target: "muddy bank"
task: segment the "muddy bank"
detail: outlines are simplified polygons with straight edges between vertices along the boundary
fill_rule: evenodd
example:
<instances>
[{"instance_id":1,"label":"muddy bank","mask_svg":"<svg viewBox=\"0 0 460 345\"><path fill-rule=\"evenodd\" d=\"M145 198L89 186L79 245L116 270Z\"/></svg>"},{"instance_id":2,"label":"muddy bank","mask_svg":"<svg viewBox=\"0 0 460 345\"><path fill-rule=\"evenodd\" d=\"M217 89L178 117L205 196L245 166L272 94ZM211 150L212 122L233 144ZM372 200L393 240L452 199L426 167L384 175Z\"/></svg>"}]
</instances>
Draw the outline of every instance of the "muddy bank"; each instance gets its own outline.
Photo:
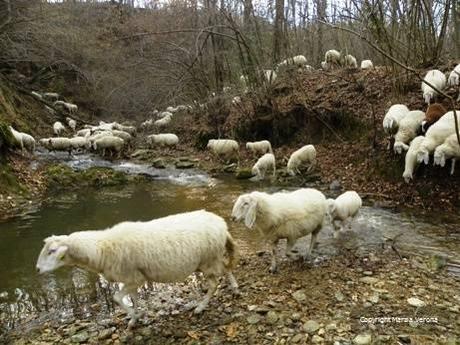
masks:
<instances>
[{"instance_id":1,"label":"muddy bank","mask_svg":"<svg viewBox=\"0 0 460 345\"><path fill-rule=\"evenodd\" d=\"M203 293L196 282L189 281L184 284L173 284L168 292L156 292L154 288L142 291L141 307L148 312L137 328L131 331L126 329L127 322L119 308L107 311L104 301L98 301L85 309L75 307L76 317L59 317L52 310L4 335L0 339L9 344L77 343L96 344L216 344L228 343L249 344L372 344L394 344L398 342L409 344L432 344L437 343L454 344L460 335L460 299L457 281L435 268L429 261L420 258L400 259L394 250L389 247L383 251L357 253L344 248L339 256L315 263L288 262L285 258L281 264L279 274L268 274L269 256L266 251L244 255L236 272L241 291L241 296L232 296L227 285L223 281L218 295L212 300L208 309L202 315L195 315L187 309ZM394 319L372 319L379 317L394 317Z\"/></svg>"}]
</instances>

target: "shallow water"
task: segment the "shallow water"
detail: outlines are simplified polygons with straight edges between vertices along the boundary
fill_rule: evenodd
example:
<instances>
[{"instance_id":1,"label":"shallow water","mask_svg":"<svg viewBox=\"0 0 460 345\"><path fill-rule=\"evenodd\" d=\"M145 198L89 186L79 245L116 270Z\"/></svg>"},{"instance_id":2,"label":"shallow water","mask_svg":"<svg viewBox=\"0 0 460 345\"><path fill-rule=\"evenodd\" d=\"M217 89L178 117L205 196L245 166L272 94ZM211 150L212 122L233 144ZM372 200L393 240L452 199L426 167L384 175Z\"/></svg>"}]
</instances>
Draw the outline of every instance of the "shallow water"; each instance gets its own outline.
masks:
<instances>
[{"instance_id":1,"label":"shallow water","mask_svg":"<svg viewBox=\"0 0 460 345\"><path fill-rule=\"evenodd\" d=\"M148 166L124 162L114 165L109 162L95 159L90 156L81 156L77 159L64 160L75 169L83 169L93 166L108 166L127 172L147 175L153 178L142 183L99 189L88 189L76 192L63 193L42 204L40 208L18 218L0 223L0 326L2 318L8 319L7 326L13 326L15 320L22 319L39 311L65 307L73 303L92 302L108 297L100 290L95 289L95 285L102 284L98 279L80 270L64 269L46 276L38 276L35 272L35 263L45 238L53 234L67 234L75 231L106 228L121 221L132 220L148 220L176 213L205 208L222 216L227 220L231 231L241 248L243 257L265 248L256 236L239 224L232 223L229 218L234 200L242 193L254 190L275 191L282 188L267 183L240 181L230 178L214 179L202 172L194 170L154 169ZM460 218L452 216L444 216L442 220L430 216L423 216L407 213L396 213L373 207L363 207L351 230L341 233L338 239L334 239L330 227L325 228L319 236L318 254L322 256L335 255L343 248L371 251L390 239L397 237L397 246L414 252L427 254L440 253L456 259L460 258L460 237L457 230ZM300 252L305 251L309 238L298 242Z\"/></svg>"}]
</instances>

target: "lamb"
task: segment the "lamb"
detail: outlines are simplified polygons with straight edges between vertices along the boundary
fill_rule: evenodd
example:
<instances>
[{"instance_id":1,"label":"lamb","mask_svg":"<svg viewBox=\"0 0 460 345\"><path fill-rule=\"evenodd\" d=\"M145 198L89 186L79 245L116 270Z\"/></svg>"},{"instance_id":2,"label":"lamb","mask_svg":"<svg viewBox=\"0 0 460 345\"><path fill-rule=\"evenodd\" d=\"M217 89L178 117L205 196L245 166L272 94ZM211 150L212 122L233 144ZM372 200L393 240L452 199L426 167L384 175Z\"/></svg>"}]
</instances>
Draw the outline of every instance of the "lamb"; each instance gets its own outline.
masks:
<instances>
[{"instance_id":1,"label":"lamb","mask_svg":"<svg viewBox=\"0 0 460 345\"><path fill-rule=\"evenodd\" d=\"M60 134L62 133L60 132L65 131L65 127L63 125L60 121L56 121L53 125L53 130L56 136L62 135Z\"/></svg>"},{"instance_id":2,"label":"lamb","mask_svg":"<svg viewBox=\"0 0 460 345\"><path fill-rule=\"evenodd\" d=\"M290 256L296 253L292 249L298 239L311 233L310 247L307 252L307 256L310 256L314 247L317 235L323 227L323 223L326 212L326 198L320 191L308 188L306 189L301 189L291 192L281 192L270 194L257 191L239 196L233 207L232 214L233 221L244 221L245 226L250 229L255 228L267 240L272 243L272 257L269 271L273 273L277 271L277 263L276 258L277 244L280 239L287 238L287 244L286 254Z\"/></svg>"},{"instance_id":3,"label":"lamb","mask_svg":"<svg viewBox=\"0 0 460 345\"><path fill-rule=\"evenodd\" d=\"M260 157L257 161L252 168L252 174L256 176L258 179L263 180L265 177L266 172L270 169L271 171L272 169L272 178L275 178L276 172L275 156L271 153L267 153Z\"/></svg>"},{"instance_id":4,"label":"lamb","mask_svg":"<svg viewBox=\"0 0 460 345\"><path fill-rule=\"evenodd\" d=\"M337 66L340 65L341 61L341 53L336 50L328 50L325 54L325 61L324 59L325 64L327 64L328 69L333 66ZM323 69L324 69L323 63L322 65Z\"/></svg>"},{"instance_id":5,"label":"lamb","mask_svg":"<svg viewBox=\"0 0 460 345\"><path fill-rule=\"evenodd\" d=\"M131 317L127 327L133 327L141 315L136 313L137 303L137 289L146 282L172 283L182 281L195 272L202 272L207 280L208 290L205 296L194 309L195 314L201 313L208 305L218 286L218 279L225 273L233 291L238 294L238 284L232 272L237 263L237 247L229 232L224 219L210 212L201 210L173 215L145 222L122 222L104 230L74 232L69 235L51 236L46 239L37 261L36 268L39 274L53 271L63 266L75 266L103 274L106 279L112 282L119 282L123 284L122 289L114 294L114 299ZM133 309L123 302L124 296L130 296L133 303Z\"/></svg>"},{"instance_id":6,"label":"lamb","mask_svg":"<svg viewBox=\"0 0 460 345\"><path fill-rule=\"evenodd\" d=\"M371 60L362 60L361 63L361 69L373 69L373 64Z\"/></svg>"},{"instance_id":7,"label":"lamb","mask_svg":"<svg viewBox=\"0 0 460 345\"><path fill-rule=\"evenodd\" d=\"M395 136L395 141L393 149L396 154L401 154L403 150L406 151L408 150L410 141L417 136L421 129L422 122L425 116L424 112L417 110L408 112L405 117L403 117L399 123L399 127L398 131Z\"/></svg>"},{"instance_id":8,"label":"lamb","mask_svg":"<svg viewBox=\"0 0 460 345\"><path fill-rule=\"evenodd\" d=\"M292 176L296 175L301 173L300 168L308 163L308 173L312 170L316 163L316 150L313 145L306 145L292 153L287 164L287 172Z\"/></svg>"},{"instance_id":9,"label":"lamb","mask_svg":"<svg viewBox=\"0 0 460 345\"><path fill-rule=\"evenodd\" d=\"M214 154L220 157L229 159L238 156L239 151L239 147L238 143L234 140L226 139L212 139L208 141L207 148L211 150Z\"/></svg>"},{"instance_id":10,"label":"lamb","mask_svg":"<svg viewBox=\"0 0 460 345\"><path fill-rule=\"evenodd\" d=\"M51 92L47 92L43 94L43 97L48 100L53 101L57 101L59 99L59 95L60 94Z\"/></svg>"},{"instance_id":11,"label":"lamb","mask_svg":"<svg viewBox=\"0 0 460 345\"><path fill-rule=\"evenodd\" d=\"M341 60L341 64L346 67L349 68L356 68L358 67L356 58L353 56L349 54L342 56Z\"/></svg>"},{"instance_id":12,"label":"lamb","mask_svg":"<svg viewBox=\"0 0 460 345\"><path fill-rule=\"evenodd\" d=\"M440 145L451 135L455 133L455 127L454 112L450 111L445 114L435 123L427 130L425 137L420 146L417 152L417 162L421 163L422 161L427 165L429 161L429 155L434 152L435 148ZM456 109L456 117L460 124L460 111Z\"/></svg>"},{"instance_id":13,"label":"lamb","mask_svg":"<svg viewBox=\"0 0 460 345\"><path fill-rule=\"evenodd\" d=\"M412 140L409 146L409 148L406 154L405 159L405 169L402 176L404 179L406 183L409 183L412 179L413 181L413 174L415 169L418 165L417 158L417 151L419 150L420 146L420 145L424 139L424 136L418 136Z\"/></svg>"},{"instance_id":14,"label":"lamb","mask_svg":"<svg viewBox=\"0 0 460 345\"><path fill-rule=\"evenodd\" d=\"M112 156L116 154L119 158L122 150L125 143L124 140L118 137L112 136L105 136L103 137L98 139L93 142L93 149L96 151L102 151L102 155L105 156L107 150L110 151L110 155Z\"/></svg>"},{"instance_id":15,"label":"lamb","mask_svg":"<svg viewBox=\"0 0 460 345\"><path fill-rule=\"evenodd\" d=\"M460 147L457 138L457 134L452 134L447 137L443 144L438 146L435 150L434 155L434 165L439 165L444 168L447 159L452 158L450 174L453 175L455 167L456 159L460 158Z\"/></svg>"},{"instance_id":16,"label":"lamb","mask_svg":"<svg viewBox=\"0 0 460 345\"><path fill-rule=\"evenodd\" d=\"M161 128L161 127L165 127L170 123L172 119L172 115L166 115L166 116L154 122L154 126Z\"/></svg>"},{"instance_id":17,"label":"lamb","mask_svg":"<svg viewBox=\"0 0 460 345\"><path fill-rule=\"evenodd\" d=\"M71 128L74 133L76 129L76 121L73 119L69 117L67 117L66 120L69 127L70 128Z\"/></svg>"},{"instance_id":18,"label":"lamb","mask_svg":"<svg viewBox=\"0 0 460 345\"><path fill-rule=\"evenodd\" d=\"M174 134L170 133L165 133L161 134L154 134L147 136L147 139L150 144L151 147L156 145L163 146L174 146L178 144L179 140L178 136Z\"/></svg>"},{"instance_id":19,"label":"lamb","mask_svg":"<svg viewBox=\"0 0 460 345\"><path fill-rule=\"evenodd\" d=\"M446 84L446 76L441 71L437 70L431 70L427 72L423 80L428 82L441 91L445 88ZM430 104L431 100L437 96L438 92L424 82L422 82L421 87L425 103Z\"/></svg>"},{"instance_id":20,"label":"lamb","mask_svg":"<svg viewBox=\"0 0 460 345\"><path fill-rule=\"evenodd\" d=\"M247 142L246 145L246 149L251 151L252 153L256 155L258 154L273 153L271 143L267 140L261 140L263 141L251 142Z\"/></svg>"},{"instance_id":21,"label":"lamb","mask_svg":"<svg viewBox=\"0 0 460 345\"><path fill-rule=\"evenodd\" d=\"M409 112L408 107L402 104L395 104L390 107L385 116L383 122L383 128L386 133L390 134L390 138L397 132L399 127L399 123Z\"/></svg>"},{"instance_id":22,"label":"lamb","mask_svg":"<svg viewBox=\"0 0 460 345\"><path fill-rule=\"evenodd\" d=\"M429 105L425 114L425 118L423 122L422 123L422 132L426 134L426 132L430 126L440 119L447 111L442 104L438 103L434 103Z\"/></svg>"},{"instance_id":23,"label":"lamb","mask_svg":"<svg viewBox=\"0 0 460 345\"><path fill-rule=\"evenodd\" d=\"M458 64L452 71L449 76L448 81L448 85L451 86L456 86L460 85L460 64Z\"/></svg>"},{"instance_id":24,"label":"lamb","mask_svg":"<svg viewBox=\"0 0 460 345\"><path fill-rule=\"evenodd\" d=\"M336 236L340 230L344 228L345 225L353 220L357 216L358 212L362 205L362 200L358 193L354 191L347 191L339 196L335 199L327 199L327 213L331 223L335 229L334 236Z\"/></svg>"}]
</instances>

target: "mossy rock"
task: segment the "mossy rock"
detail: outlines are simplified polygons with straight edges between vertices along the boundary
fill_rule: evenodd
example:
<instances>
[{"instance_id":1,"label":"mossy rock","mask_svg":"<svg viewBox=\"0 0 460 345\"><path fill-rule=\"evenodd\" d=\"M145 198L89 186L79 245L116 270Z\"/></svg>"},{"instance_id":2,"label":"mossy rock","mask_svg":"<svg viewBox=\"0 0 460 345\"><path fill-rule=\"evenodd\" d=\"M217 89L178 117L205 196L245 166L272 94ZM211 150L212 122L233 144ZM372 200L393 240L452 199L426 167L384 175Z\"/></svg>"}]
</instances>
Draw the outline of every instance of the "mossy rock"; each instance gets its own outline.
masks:
<instances>
[{"instance_id":1,"label":"mossy rock","mask_svg":"<svg viewBox=\"0 0 460 345\"><path fill-rule=\"evenodd\" d=\"M243 168L238 170L237 170L235 175L236 177L236 179L249 179L253 177L254 176L252 173L251 169L247 168Z\"/></svg>"},{"instance_id":2,"label":"mossy rock","mask_svg":"<svg viewBox=\"0 0 460 345\"><path fill-rule=\"evenodd\" d=\"M153 157L154 155L154 151L149 149L139 149L137 150L131 154L131 158L135 158L141 160L147 160Z\"/></svg>"},{"instance_id":3,"label":"mossy rock","mask_svg":"<svg viewBox=\"0 0 460 345\"><path fill-rule=\"evenodd\" d=\"M195 167L195 163L194 163L190 161L176 161L175 163L175 167L178 169L190 169Z\"/></svg>"}]
</instances>

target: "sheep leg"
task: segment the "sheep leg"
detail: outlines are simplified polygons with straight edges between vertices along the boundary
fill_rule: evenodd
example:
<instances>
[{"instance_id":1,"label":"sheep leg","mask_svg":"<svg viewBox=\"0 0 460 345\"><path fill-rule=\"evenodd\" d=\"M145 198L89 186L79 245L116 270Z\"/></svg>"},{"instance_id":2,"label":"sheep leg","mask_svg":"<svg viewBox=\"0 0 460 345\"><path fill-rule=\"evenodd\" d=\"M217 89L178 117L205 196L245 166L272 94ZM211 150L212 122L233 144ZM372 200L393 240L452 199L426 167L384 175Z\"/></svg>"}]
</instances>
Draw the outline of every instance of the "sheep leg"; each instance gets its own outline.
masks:
<instances>
[{"instance_id":1,"label":"sheep leg","mask_svg":"<svg viewBox=\"0 0 460 345\"><path fill-rule=\"evenodd\" d=\"M269 272L272 273L276 273L277 271L277 264L276 260L277 252L277 248L278 240L277 240L272 243L272 252L271 265L269 269Z\"/></svg>"},{"instance_id":2,"label":"sheep leg","mask_svg":"<svg viewBox=\"0 0 460 345\"><path fill-rule=\"evenodd\" d=\"M455 158L452 158L451 165L450 175L453 175L454 173L455 168L456 160Z\"/></svg>"},{"instance_id":3,"label":"sheep leg","mask_svg":"<svg viewBox=\"0 0 460 345\"><path fill-rule=\"evenodd\" d=\"M132 328L135 324L137 320L140 316L136 314L135 309L137 306L137 287L133 286L129 286L125 285L121 290L115 293L113 299L120 307L126 311L128 315L131 319L128 324L128 328ZM127 295L131 296L133 304L133 308L130 307L123 302L123 298Z\"/></svg>"},{"instance_id":4,"label":"sheep leg","mask_svg":"<svg viewBox=\"0 0 460 345\"><path fill-rule=\"evenodd\" d=\"M322 227L320 225L318 228L314 230L311 234L311 238L310 245L308 249L306 258L307 258L311 257L313 249L316 243L317 237L318 234Z\"/></svg>"},{"instance_id":5,"label":"sheep leg","mask_svg":"<svg viewBox=\"0 0 460 345\"><path fill-rule=\"evenodd\" d=\"M212 275L211 275L207 277L208 290L205 296L195 309L193 313L197 314L201 313L207 306L208 305L210 300L216 291L217 289L218 282L216 276Z\"/></svg>"}]
</instances>

